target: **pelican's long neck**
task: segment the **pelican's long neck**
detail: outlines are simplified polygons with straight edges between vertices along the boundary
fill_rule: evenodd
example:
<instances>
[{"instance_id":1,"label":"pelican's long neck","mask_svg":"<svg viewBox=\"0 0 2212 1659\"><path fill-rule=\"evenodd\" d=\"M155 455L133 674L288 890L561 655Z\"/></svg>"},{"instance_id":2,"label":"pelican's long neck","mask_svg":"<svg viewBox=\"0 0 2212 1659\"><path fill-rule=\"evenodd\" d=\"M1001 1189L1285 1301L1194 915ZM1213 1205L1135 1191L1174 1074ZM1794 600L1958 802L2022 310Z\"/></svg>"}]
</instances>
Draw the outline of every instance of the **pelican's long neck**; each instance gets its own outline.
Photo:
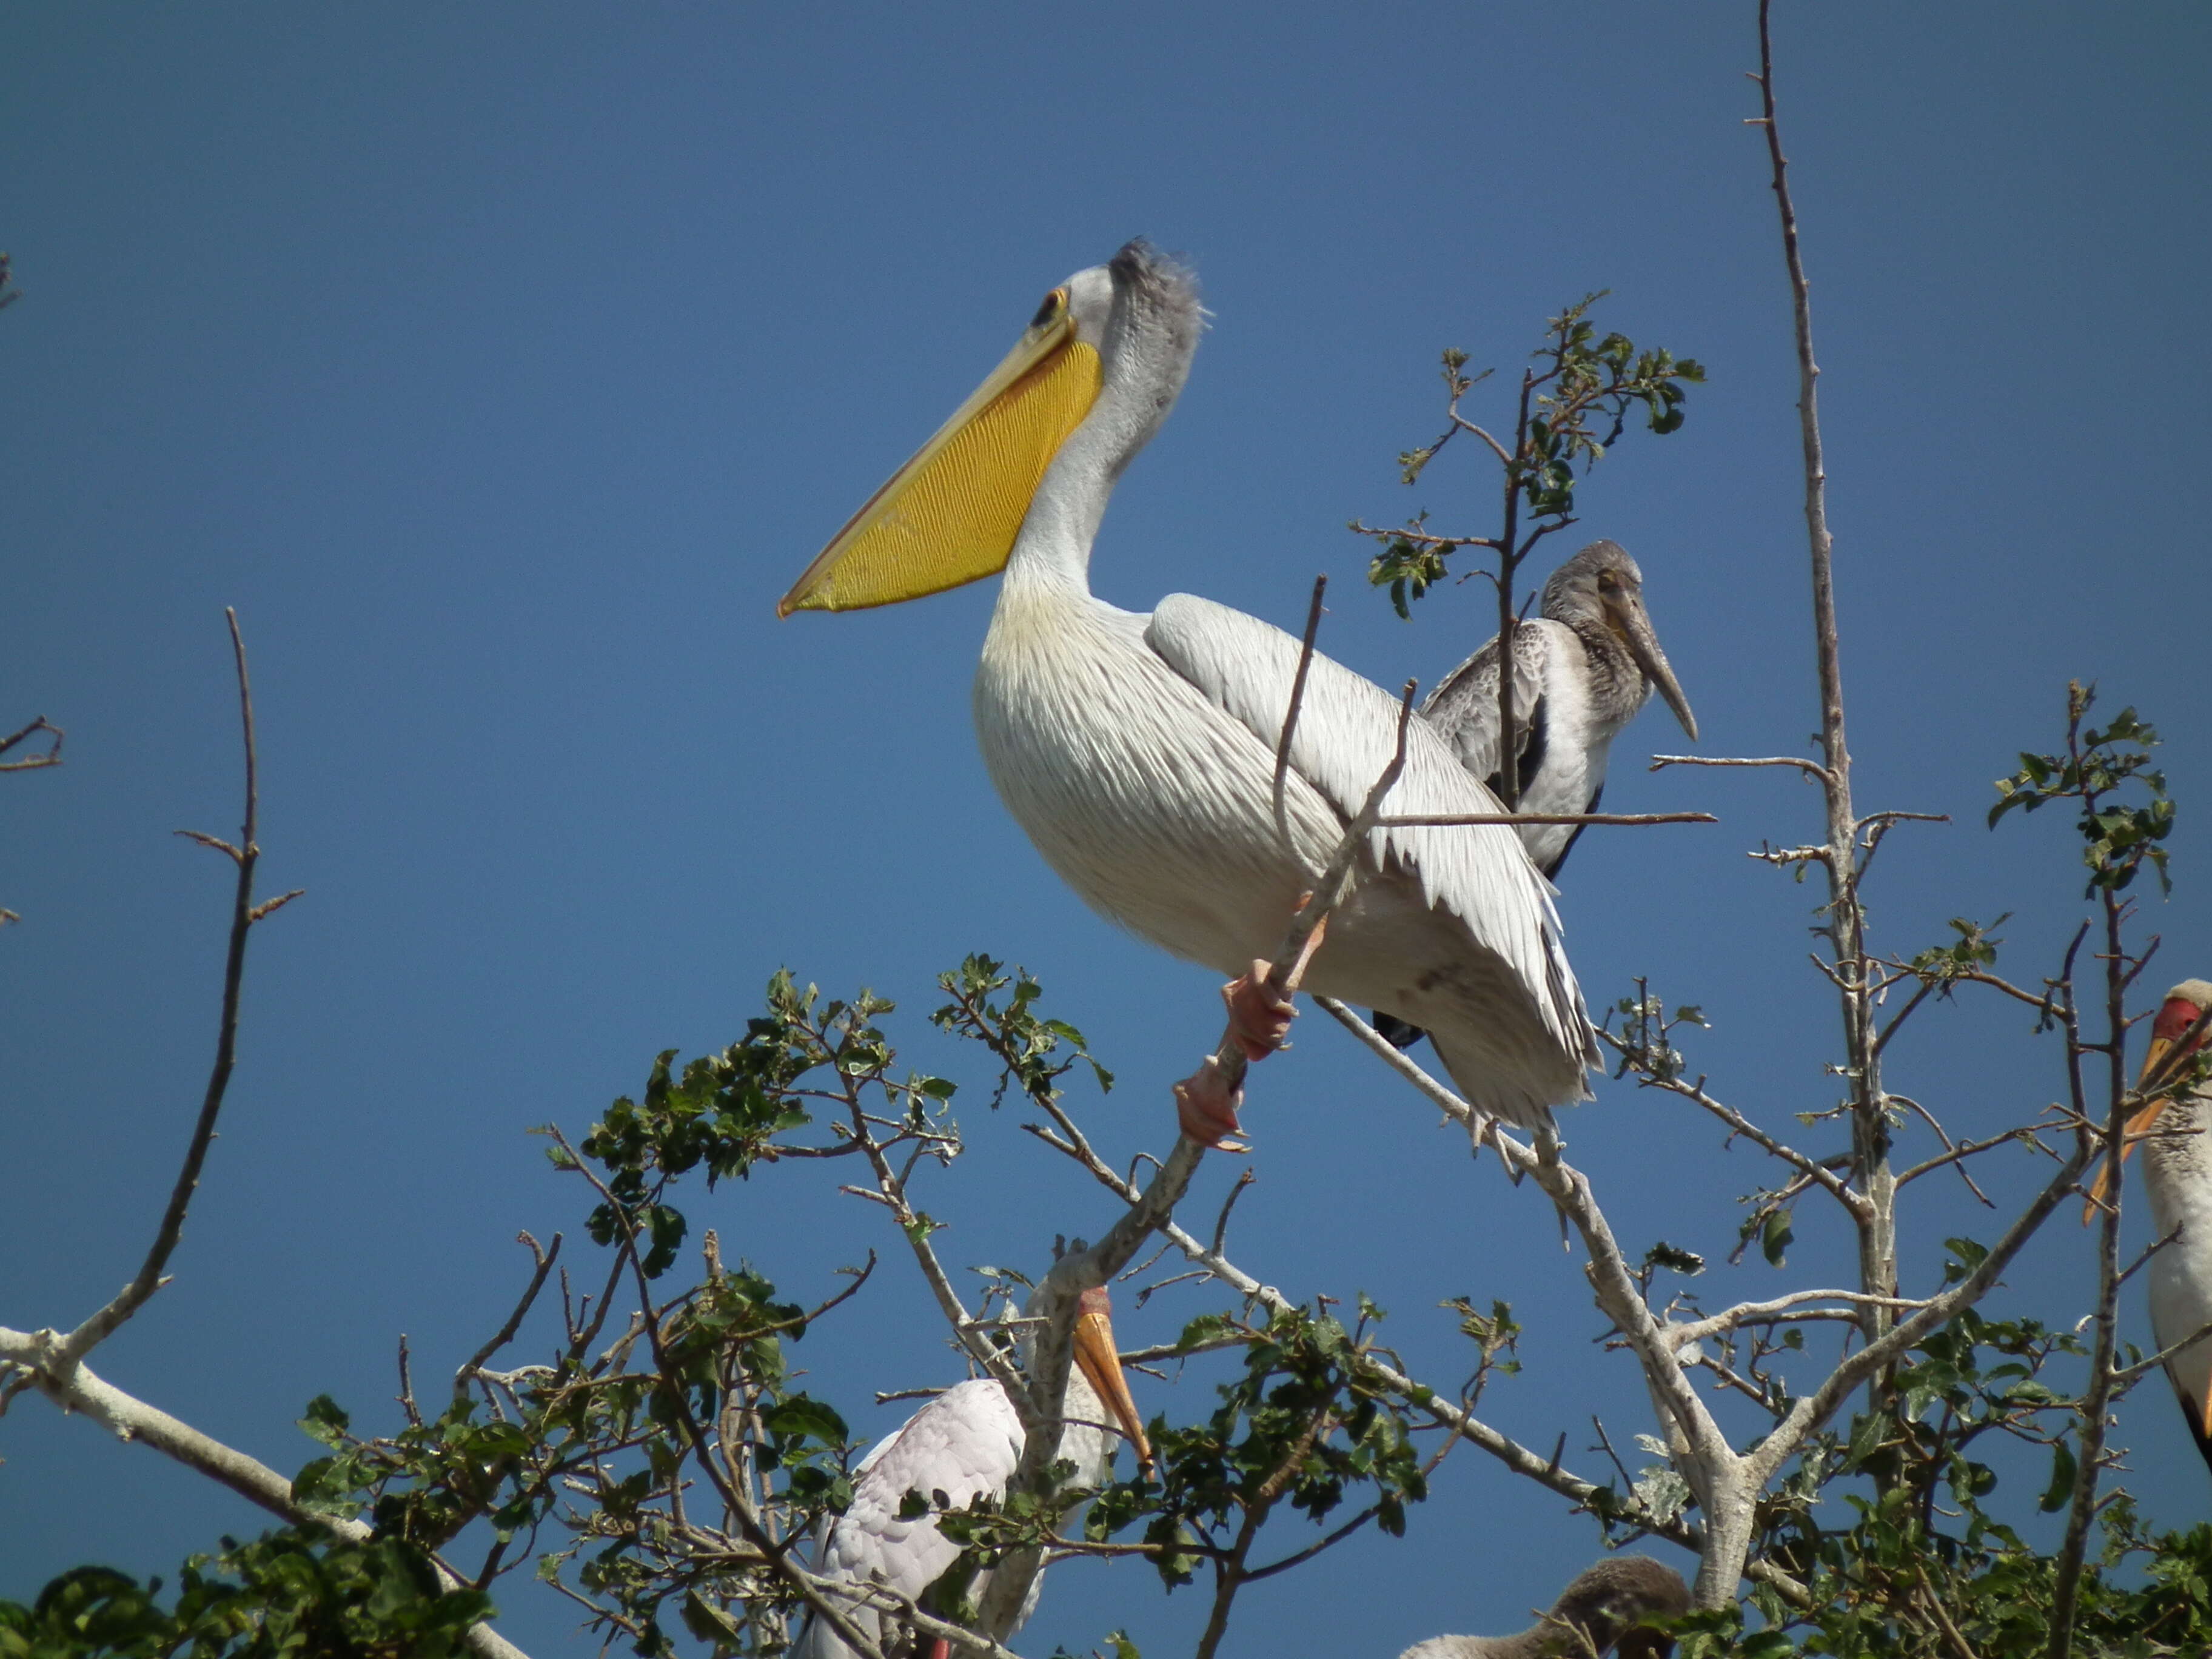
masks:
<instances>
[{"instance_id":1,"label":"pelican's long neck","mask_svg":"<svg viewBox=\"0 0 2212 1659\"><path fill-rule=\"evenodd\" d=\"M1109 380L1097 404L1052 461L1031 502L1005 571L1005 592L1051 590L1073 596L1087 595L1090 554L1115 482L1143 440L1128 444L1126 424L1114 418L1112 383Z\"/></svg>"},{"instance_id":2,"label":"pelican's long neck","mask_svg":"<svg viewBox=\"0 0 2212 1659\"><path fill-rule=\"evenodd\" d=\"M1126 251L1110 266L1115 296L1100 347L1102 390L1087 416L1059 449L1036 492L1006 569L1004 594L1052 591L1072 596L1087 596L1089 556L1113 489L1125 468L1158 429L1182 390L1197 343L1200 314L1195 292L1188 274L1150 254Z\"/></svg>"}]
</instances>

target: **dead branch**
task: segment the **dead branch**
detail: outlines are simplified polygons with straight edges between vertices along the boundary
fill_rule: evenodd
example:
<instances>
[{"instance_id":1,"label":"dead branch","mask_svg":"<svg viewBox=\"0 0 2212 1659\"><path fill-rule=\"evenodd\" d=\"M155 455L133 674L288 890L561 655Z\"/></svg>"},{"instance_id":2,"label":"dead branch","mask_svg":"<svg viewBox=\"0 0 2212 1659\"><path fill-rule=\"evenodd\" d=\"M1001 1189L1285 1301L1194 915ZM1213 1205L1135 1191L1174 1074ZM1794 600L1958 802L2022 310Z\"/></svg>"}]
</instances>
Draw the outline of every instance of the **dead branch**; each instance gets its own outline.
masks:
<instances>
[{"instance_id":1,"label":"dead branch","mask_svg":"<svg viewBox=\"0 0 2212 1659\"><path fill-rule=\"evenodd\" d=\"M3 755L38 734L46 734L51 741L44 752L13 761L0 762L0 773L23 771L59 765L62 762L62 749L65 735L64 731L41 715L15 732L0 738L0 755Z\"/></svg>"},{"instance_id":2,"label":"dead branch","mask_svg":"<svg viewBox=\"0 0 2212 1659\"><path fill-rule=\"evenodd\" d=\"M1640 814L1505 812L1488 814L1385 816L1376 820L1376 828L1443 827L1500 825L1592 825L1625 827L1684 823L1717 823L1721 821L1712 814L1693 811Z\"/></svg>"},{"instance_id":3,"label":"dead branch","mask_svg":"<svg viewBox=\"0 0 2212 1659\"><path fill-rule=\"evenodd\" d=\"M255 837L258 816L258 769L253 712L246 653L234 609L225 610L234 652L245 760L244 816L240 844L225 848L236 866L236 881L215 1059L197 1122L156 1236L137 1274L117 1297L71 1332L52 1358L65 1370L131 1318L161 1287L163 1271L179 1239L216 1127L234 1064L247 937L257 919L252 896L253 874L260 853Z\"/></svg>"},{"instance_id":4,"label":"dead branch","mask_svg":"<svg viewBox=\"0 0 2212 1659\"><path fill-rule=\"evenodd\" d=\"M1721 757L1686 755L1654 755L1647 769L1655 772L1670 766L1682 765L1707 767L1792 768L1799 769L1823 783L1829 781L1830 775L1827 769L1811 760L1797 757Z\"/></svg>"}]
</instances>

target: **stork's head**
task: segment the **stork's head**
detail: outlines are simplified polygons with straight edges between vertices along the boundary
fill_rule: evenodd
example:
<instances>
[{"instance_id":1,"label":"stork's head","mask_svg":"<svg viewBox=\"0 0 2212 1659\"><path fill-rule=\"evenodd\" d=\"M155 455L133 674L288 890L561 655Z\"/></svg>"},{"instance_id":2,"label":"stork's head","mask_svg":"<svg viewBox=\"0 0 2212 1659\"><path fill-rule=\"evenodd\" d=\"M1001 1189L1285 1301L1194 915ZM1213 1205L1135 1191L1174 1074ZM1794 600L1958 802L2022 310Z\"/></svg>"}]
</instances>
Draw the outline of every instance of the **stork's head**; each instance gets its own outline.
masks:
<instances>
[{"instance_id":1,"label":"stork's head","mask_svg":"<svg viewBox=\"0 0 2212 1659\"><path fill-rule=\"evenodd\" d=\"M986 578L1004 568L1047 471L1079 428L1093 424L1102 472L1109 481L1156 431L1179 393L1202 323L1194 278L1186 269L1139 240L1127 244L1108 264L1078 271L1045 295L1014 349L933 436L870 498L819 554L778 605L781 617L800 609L850 610L899 603Z\"/></svg>"},{"instance_id":2,"label":"stork's head","mask_svg":"<svg viewBox=\"0 0 2212 1659\"><path fill-rule=\"evenodd\" d=\"M1547 1624L1572 1626L1589 1650L1643 1659L1662 1659L1673 1650L1672 1638L1658 1632L1638 1632L1634 1628L1648 1618L1676 1616L1690 1610L1691 1598L1684 1580L1675 1571L1646 1556L1613 1556L1601 1559L1569 1585L1552 1611Z\"/></svg>"},{"instance_id":3,"label":"stork's head","mask_svg":"<svg viewBox=\"0 0 2212 1659\"><path fill-rule=\"evenodd\" d=\"M2212 1010L2212 982L2191 978L2170 988L2152 1024L2151 1038L2136 1085L2136 1090L2165 1089L2185 1074L2185 1060L2206 1042L2205 1015ZM2165 1093L2140 1108L2126 1126L2120 1154L2123 1164L2136 1142L2152 1132L2160 1116L2172 1103L2171 1093ZM2085 1225L2093 1217L2115 1176L2111 1168L2100 1168L2082 1215Z\"/></svg>"},{"instance_id":4,"label":"stork's head","mask_svg":"<svg viewBox=\"0 0 2212 1659\"><path fill-rule=\"evenodd\" d=\"M1110 1300L1103 1287L1084 1291L1080 1298L1073 1344L1073 1358L1085 1379L1114 1417L1116 1424L1136 1453L1140 1468L1148 1476L1152 1471L1154 1458L1121 1367L1110 1322Z\"/></svg>"},{"instance_id":5,"label":"stork's head","mask_svg":"<svg viewBox=\"0 0 2212 1659\"><path fill-rule=\"evenodd\" d=\"M1565 623L1582 618L1597 622L1608 629L1629 652L1649 685L1660 692L1692 740L1698 736L1695 718L1660 645L1644 605L1641 570L1626 550L1608 539L1591 543L1559 567L1544 587L1540 610L1546 617Z\"/></svg>"}]
</instances>

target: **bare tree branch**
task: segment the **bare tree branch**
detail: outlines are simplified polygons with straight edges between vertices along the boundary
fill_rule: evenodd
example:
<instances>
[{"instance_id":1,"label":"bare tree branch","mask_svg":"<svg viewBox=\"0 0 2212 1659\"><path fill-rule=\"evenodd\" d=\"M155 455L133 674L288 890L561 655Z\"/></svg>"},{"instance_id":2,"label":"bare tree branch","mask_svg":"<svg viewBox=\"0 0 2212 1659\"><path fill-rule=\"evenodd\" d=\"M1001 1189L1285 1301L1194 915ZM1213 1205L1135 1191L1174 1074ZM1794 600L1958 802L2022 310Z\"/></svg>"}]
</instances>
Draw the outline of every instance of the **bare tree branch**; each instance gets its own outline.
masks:
<instances>
[{"instance_id":1,"label":"bare tree branch","mask_svg":"<svg viewBox=\"0 0 2212 1659\"><path fill-rule=\"evenodd\" d=\"M46 733L51 740L45 752L14 761L0 762L0 773L23 771L62 764L62 749L65 736L64 730L41 715L15 732L0 738L0 755L3 755L36 734Z\"/></svg>"},{"instance_id":2,"label":"bare tree branch","mask_svg":"<svg viewBox=\"0 0 2212 1659\"><path fill-rule=\"evenodd\" d=\"M1654 755L1647 769L1655 772L1670 766L1682 765L1710 767L1795 768L1825 783L1831 777L1827 769L1812 760L1796 757L1775 757L1750 758L1668 755Z\"/></svg>"},{"instance_id":3,"label":"bare tree branch","mask_svg":"<svg viewBox=\"0 0 2212 1659\"><path fill-rule=\"evenodd\" d=\"M1639 814L1508 812L1488 814L1385 816L1376 820L1377 828L1478 826L1482 825L1571 825L1636 826L1683 823L1717 823L1721 820L1709 813L1692 811Z\"/></svg>"},{"instance_id":4,"label":"bare tree branch","mask_svg":"<svg viewBox=\"0 0 2212 1659\"><path fill-rule=\"evenodd\" d=\"M216 1124L234 1064L247 936L256 920L252 880L260 852L255 840L258 813L258 769L252 706L246 658L234 610L225 610L234 650L245 760L245 810L240 845L228 850L238 866L215 1059L197 1123L155 1238L137 1274L116 1297L79 1326L64 1342L54 1361L64 1368L88 1353L135 1314L161 1288L164 1267L178 1243Z\"/></svg>"}]
</instances>

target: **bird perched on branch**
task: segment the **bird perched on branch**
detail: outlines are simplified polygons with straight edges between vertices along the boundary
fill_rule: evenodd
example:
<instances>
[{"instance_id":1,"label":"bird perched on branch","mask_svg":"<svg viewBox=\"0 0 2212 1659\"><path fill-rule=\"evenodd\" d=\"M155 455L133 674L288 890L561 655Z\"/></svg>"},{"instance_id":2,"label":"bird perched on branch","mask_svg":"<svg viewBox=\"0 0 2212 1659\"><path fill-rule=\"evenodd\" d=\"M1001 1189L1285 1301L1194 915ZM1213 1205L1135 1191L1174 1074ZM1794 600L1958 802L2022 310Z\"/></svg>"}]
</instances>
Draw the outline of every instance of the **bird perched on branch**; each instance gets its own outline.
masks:
<instances>
[{"instance_id":1,"label":"bird perched on branch","mask_svg":"<svg viewBox=\"0 0 2212 1659\"><path fill-rule=\"evenodd\" d=\"M909 1492L946 1509L965 1507L979 1496L1001 1497L1020 1462L1026 1439L1019 1413L1000 1381L983 1377L960 1383L933 1399L870 1451L855 1472L854 1501L817 1540L813 1570L818 1576L858 1583L878 1583L916 1601L957 1561L962 1547L944 1536L933 1516L900 1517ZM1073 1485L1095 1488L1109 1481L1116 1449L1126 1437L1148 1472L1152 1455L1118 1360L1107 1292L1103 1288L1083 1293L1061 1415L1065 1425L1057 1455L1074 1466ZM795 1645L794 1659L849 1659L854 1650L817 1613ZM851 1615L857 1626L879 1641L897 1627L895 1618L860 1609ZM1041 1592L1041 1570L1016 1620L1025 1623ZM990 1574L979 1573L969 1592L979 1601ZM940 1642L921 1647L929 1659L944 1659Z\"/></svg>"},{"instance_id":2,"label":"bird perched on branch","mask_svg":"<svg viewBox=\"0 0 2212 1659\"><path fill-rule=\"evenodd\" d=\"M1513 714L1518 811L1562 815L1595 812L1601 800L1611 743L1658 690L1692 741L1698 733L1694 716L1661 647L1644 606L1641 569L1624 549L1610 540L1598 540L1560 564L1542 589L1538 615L1514 629ZM1425 720L1444 736L1468 771L1502 794L1498 638L1494 636L1438 684L1420 709ZM1523 824L1516 830L1532 860L1546 877L1554 880L1584 825ZM1376 1028L1401 1048L1418 1040L1421 1031L1378 1008Z\"/></svg>"},{"instance_id":3,"label":"bird perched on branch","mask_svg":"<svg viewBox=\"0 0 2212 1659\"><path fill-rule=\"evenodd\" d=\"M2152 1255L2147 1269L2152 1330L2161 1351L2212 1324L2212 1082L2144 1105L2128 1123L2122 1161L2138 1141L2143 1146L2144 1174L2155 1237L2179 1231L2179 1237ZM2212 1008L2212 982L2192 978L2170 989L2158 1015L2136 1087L2144 1091L2188 1076L2187 1061L2205 1041L2199 1024ZM2197 1340L2166 1360L2165 1368L2199 1452L2212 1468L2212 1336ZM2094 1182L2084 1223L2094 1217L2104 1194L2118 1181L2114 1171L2102 1170Z\"/></svg>"},{"instance_id":4,"label":"bird perched on branch","mask_svg":"<svg viewBox=\"0 0 2212 1659\"><path fill-rule=\"evenodd\" d=\"M1172 595L1147 615L1123 611L1091 596L1087 574L1092 544L1114 486L1176 401L1201 332L1203 314L1192 275L1142 241L1048 293L1015 350L957 412L848 523L781 602L780 611L890 605L1006 571L974 688L974 712L986 765L1001 797L1052 867L1093 908L1158 945L1227 974L1234 1033L1254 1059L1281 1044L1291 1010L1253 967L1272 953L1398 747L1399 700L1322 655L1313 656L1294 721L1289 720L1301 641L1264 622L1197 597ZM1508 828L1391 825L1367 835L1351 894L1332 914L1305 987L1425 1025L1462 1094L1486 1112L1530 1127L1548 1121L1550 1106L1587 1097L1585 1071L1598 1057L1547 888ZM1407 728L1405 763L1386 814L1444 817L1497 812L1498 802L1437 732L1417 720ZM1234 1125L1235 1096L1206 1092L1204 1071L1178 1096L1185 1132L1210 1145Z\"/></svg>"},{"instance_id":5,"label":"bird perched on branch","mask_svg":"<svg viewBox=\"0 0 2212 1659\"><path fill-rule=\"evenodd\" d=\"M1399 1659L1599 1659L1610 1653L1625 1659L1663 1659L1673 1651L1673 1639L1662 1632L1636 1628L1647 1618L1676 1616L1689 1610L1691 1597L1683 1578L1673 1570L1645 1556L1607 1556L1576 1578L1542 1620L1514 1636L1491 1638L1449 1635L1428 1639L1406 1650Z\"/></svg>"}]
</instances>

